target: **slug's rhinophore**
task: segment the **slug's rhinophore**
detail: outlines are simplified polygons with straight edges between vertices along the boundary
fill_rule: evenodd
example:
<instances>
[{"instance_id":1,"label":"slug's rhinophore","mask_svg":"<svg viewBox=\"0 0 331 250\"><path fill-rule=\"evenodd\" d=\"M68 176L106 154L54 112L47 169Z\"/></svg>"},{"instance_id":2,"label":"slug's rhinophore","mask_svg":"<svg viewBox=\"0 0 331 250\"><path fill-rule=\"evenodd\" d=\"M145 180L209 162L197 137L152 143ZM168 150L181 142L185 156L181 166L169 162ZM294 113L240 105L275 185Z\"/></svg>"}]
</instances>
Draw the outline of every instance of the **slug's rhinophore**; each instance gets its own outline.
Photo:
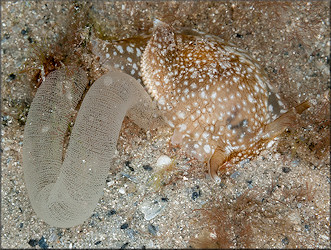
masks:
<instances>
[{"instance_id":1,"label":"slug's rhinophore","mask_svg":"<svg viewBox=\"0 0 331 250\"><path fill-rule=\"evenodd\" d=\"M218 169L230 162L235 163L243 159L252 157L260 152L268 141L278 135L289 125L296 112L300 113L309 106L308 101L298 106L296 110L291 110L272 122L277 115L284 112L281 102L277 100L277 96L273 94L261 67L245 51L241 50L217 37L205 35L192 35L176 34L170 26L160 21L156 21L153 35L148 44L143 54L141 63L143 80L150 94L157 100L159 108L163 111L163 115L170 126L174 128L173 143L178 143L184 145L185 149L200 160L208 160L211 175L216 180Z\"/></svg>"}]
</instances>

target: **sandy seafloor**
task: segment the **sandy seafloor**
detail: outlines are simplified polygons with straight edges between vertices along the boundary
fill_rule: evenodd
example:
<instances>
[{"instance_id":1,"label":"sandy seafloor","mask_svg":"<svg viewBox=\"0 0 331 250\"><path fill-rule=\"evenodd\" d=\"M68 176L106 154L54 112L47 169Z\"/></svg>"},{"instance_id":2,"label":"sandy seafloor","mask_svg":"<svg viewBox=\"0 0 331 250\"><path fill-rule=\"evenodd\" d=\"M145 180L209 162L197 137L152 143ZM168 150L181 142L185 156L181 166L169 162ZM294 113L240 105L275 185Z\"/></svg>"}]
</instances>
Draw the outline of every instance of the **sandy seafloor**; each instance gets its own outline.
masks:
<instances>
[{"instance_id":1,"label":"sandy seafloor","mask_svg":"<svg viewBox=\"0 0 331 250\"><path fill-rule=\"evenodd\" d=\"M179 31L183 26L219 36L249 51L261 63L273 85L288 108L308 99L315 105L301 115L297 125L280 136L274 145L249 162L242 162L222 178L222 184L215 184L207 174L204 165L186 155L184 151L169 144L171 129L161 128L156 131L140 132L134 124L127 121L120 137L114 162L116 171L109 173L103 196L93 214L84 224L68 229L60 229L51 227L38 218L31 207L23 179L22 150L24 123L33 92L25 73L31 69L25 65L33 52L32 46L54 43L60 30L64 27L68 10L72 4L64 1L1 1L1 120L1 248L188 248L193 246L192 240L206 230L209 241L208 246L268 248L330 248L330 200L329 127L330 51L329 1L281 1L247 2L243 1L167 2L114 2L94 1L90 13L109 36L123 38L152 33L152 18L157 18L173 25ZM201 213L201 208L209 208L217 205L223 219L218 225L220 229L216 230ZM168 155L174 162L173 169L164 172L155 165L160 155ZM156 216L147 221L142 207L154 211ZM160 180L170 184L158 186L151 180L151 176L161 176ZM228 238L217 244L216 234L221 234ZM252 197L252 201L244 200L245 196Z\"/></svg>"}]
</instances>

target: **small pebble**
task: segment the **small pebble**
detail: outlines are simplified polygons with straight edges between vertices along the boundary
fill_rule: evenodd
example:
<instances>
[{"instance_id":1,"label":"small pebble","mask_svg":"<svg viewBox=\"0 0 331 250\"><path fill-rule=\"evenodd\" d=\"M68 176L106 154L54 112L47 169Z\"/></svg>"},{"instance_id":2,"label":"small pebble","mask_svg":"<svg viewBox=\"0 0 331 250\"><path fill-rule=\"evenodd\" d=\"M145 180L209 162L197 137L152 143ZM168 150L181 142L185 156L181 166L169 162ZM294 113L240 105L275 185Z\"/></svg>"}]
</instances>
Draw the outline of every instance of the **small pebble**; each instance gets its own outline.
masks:
<instances>
[{"instance_id":1,"label":"small pebble","mask_svg":"<svg viewBox=\"0 0 331 250\"><path fill-rule=\"evenodd\" d=\"M25 29L21 30L21 34L24 35L28 34L27 33L27 30L23 30Z\"/></svg>"},{"instance_id":2,"label":"small pebble","mask_svg":"<svg viewBox=\"0 0 331 250\"><path fill-rule=\"evenodd\" d=\"M233 179L236 179L240 174L240 172L236 171L234 173L229 176Z\"/></svg>"},{"instance_id":3,"label":"small pebble","mask_svg":"<svg viewBox=\"0 0 331 250\"><path fill-rule=\"evenodd\" d=\"M125 224L122 224L120 228L123 229L127 229L129 227L128 223L123 223Z\"/></svg>"},{"instance_id":4,"label":"small pebble","mask_svg":"<svg viewBox=\"0 0 331 250\"><path fill-rule=\"evenodd\" d=\"M289 239L286 237L282 239L282 243L285 245L288 245L289 243Z\"/></svg>"},{"instance_id":5,"label":"small pebble","mask_svg":"<svg viewBox=\"0 0 331 250\"><path fill-rule=\"evenodd\" d=\"M109 216L113 216L112 215L116 214L116 210L112 209L111 210L107 212L108 217Z\"/></svg>"},{"instance_id":6,"label":"small pebble","mask_svg":"<svg viewBox=\"0 0 331 250\"><path fill-rule=\"evenodd\" d=\"M309 232L310 228L311 227L307 224L303 227L305 227L305 231Z\"/></svg>"},{"instance_id":7,"label":"small pebble","mask_svg":"<svg viewBox=\"0 0 331 250\"><path fill-rule=\"evenodd\" d=\"M120 249L125 249L129 244L129 242L127 242L123 244Z\"/></svg>"},{"instance_id":8,"label":"small pebble","mask_svg":"<svg viewBox=\"0 0 331 250\"><path fill-rule=\"evenodd\" d=\"M133 241L135 241L135 237L136 233L133 229L129 228L126 232L131 241L135 242Z\"/></svg>"},{"instance_id":9,"label":"small pebble","mask_svg":"<svg viewBox=\"0 0 331 250\"><path fill-rule=\"evenodd\" d=\"M198 185L196 186L193 188L192 187L192 191L193 191L191 196L192 200L196 200L197 198L201 196L201 190L200 190Z\"/></svg>"},{"instance_id":10,"label":"small pebble","mask_svg":"<svg viewBox=\"0 0 331 250\"><path fill-rule=\"evenodd\" d=\"M166 202L169 200L167 197L163 197L162 196L161 201Z\"/></svg>"},{"instance_id":11,"label":"small pebble","mask_svg":"<svg viewBox=\"0 0 331 250\"><path fill-rule=\"evenodd\" d=\"M28 242L28 243L31 247L35 247L38 243L38 240L34 239L30 239Z\"/></svg>"},{"instance_id":12,"label":"small pebble","mask_svg":"<svg viewBox=\"0 0 331 250\"><path fill-rule=\"evenodd\" d=\"M165 207L167 203L161 202L163 203L150 201L144 201L139 207L140 210L144 215L145 220L150 220L154 218L162 212Z\"/></svg>"},{"instance_id":13,"label":"small pebble","mask_svg":"<svg viewBox=\"0 0 331 250\"><path fill-rule=\"evenodd\" d=\"M97 245L101 244L102 241L98 240L100 241L97 241L93 244Z\"/></svg>"},{"instance_id":14,"label":"small pebble","mask_svg":"<svg viewBox=\"0 0 331 250\"><path fill-rule=\"evenodd\" d=\"M284 173L288 173L292 170L288 167L283 167L282 170Z\"/></svg>"},{"instance_id":15,"label":"small pebble","mask_svg":"<svg viewBox=\"0 0 331 250\"><path fill-rule=\"evenodd\" d=\"M44 237L42 236L38 243L39 247L43 249L47 249L48 247L48 246Z\"/></svg>"},{"instance_id":16,"label":"small pebble","mask_svg":"<svg viewBox=\"0 0 331 250\"><path fill-rule=\"evenodd\" d=\"M196 191L192 193L192 199L195 200L200 196L200 192L201 191L197 192Z\"/></svg>"},{"instance_id":17,"label":"small pebble","mask_svg":"<svg viewBox=\"0 0 331 250\"><path fill-rule=\"evenodd\" d=\"M12 74L9 75L9 80L14 80L16 77L16 75L12 73Z\"/></svg>"},{"instance_id":18,"label":"small pebble","mask_svg":"<svg viewBox=\"0 0 331 250\"><path fill-rule=\"evenodd\" d=\"M134 168L130 166L131 162L132 161L125 161L125 166L127 167L132 171L134 171Z\"/></svg>"},{"instance_id":19,"label":"small pebble","mask_svg":"<svg viewBox=\"0 0 331 250\"><path fill-rule=\"evenodd\" d=\"M157 235L157 230L158 232L157 226L156 228L153 224L149 224L148 227L148 229L149 233L155 236Z\"/></svg>"},{"instance_id":20,"label":"small pebble","mask_svg":"<svg viewBox=\"0 0 331 250\"><path fill-rule=\"evenodd\" d=\"M172 161L171 158L165 155L161 155L158 159L156 165L157 167L161 168L167 166L169 166L170 165Z\"/></svg>"},{"instance_id":21,"label":"small pebble","mask_svg":"<svg viewBox=\"0 0 331 250\"><path fill-rule=\"evenodd\" d=\"M124 187L120 187L122 188L118 188L120 189L118 190L120 194L125 194L126 192Z\"/></svg>"},{"instance_id":22,"label":"small pebble","mask_svg":"<svg viewBox=\"0 0 331 250\"><path fill-rule=\"evenodd\" d=\"M149 164L147 165L143 165L144 170L148 171L152 171L153 169Z\"/></svg>"}]
</instances>

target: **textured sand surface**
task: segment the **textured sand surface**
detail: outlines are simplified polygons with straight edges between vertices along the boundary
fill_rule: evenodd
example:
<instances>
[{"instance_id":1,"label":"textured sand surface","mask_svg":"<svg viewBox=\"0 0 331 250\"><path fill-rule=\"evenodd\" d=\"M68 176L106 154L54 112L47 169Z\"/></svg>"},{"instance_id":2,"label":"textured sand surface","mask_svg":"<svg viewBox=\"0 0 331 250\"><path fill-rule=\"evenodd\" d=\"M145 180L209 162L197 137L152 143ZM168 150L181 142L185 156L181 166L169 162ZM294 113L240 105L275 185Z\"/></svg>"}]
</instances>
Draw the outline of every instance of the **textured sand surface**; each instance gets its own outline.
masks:
<instances>
[{"instance_id":1,"label":"textured sand surface","mask_svg":"<svg viewBox=\"0 0 331 250\"><path fill-rule=\"evenodd\" d=\"M42 248L187 248L195 244L190 241L206 230L209 246L257 247L262 248L330 248L330 172L329 168L330 132L329 104L330 74L330 44L329 1L236 2L107 2L97 1L89 10L88 27L84 28L82 34L96 28L104 37L120 39L151 33L153 17L172 24L178 30L184 27L198 30L221 37L248 51L259 61L286 106L291 107L308 99L316 104L302 115L296 127L285 132L272 147L264 151L256 159L236 165L217 185L210 179L203 164L188 157L182 149L170 146L171 129L164 127L145 133L129 120L124 121L114 161L116 172L109 173L103 196L90 219L80 226L68 229L61 229L50 227L36 216L30 205L23 179L22 160L22 148L24 124L34 92L26 74L41 66L37 59L35 64L25 63L39 47L44 48L55 43L59 33L66 30L69 10L72 5L63 1L22 1L18 2L1 2L1 96L2 100L1 155L1 248L28 248L34 246ZM217 210L223 219L217 225L210 224L199 208L221 207ZM94 55L84 54L85 66L89 64L91 79L103 74L97 65L88 61ZM173 159L173 165L167 169L157 166L157 159L164 154ZM217 241L222 230L225 239ZM80 12L81 5L77 5L75 11Z\"/></svg>"}]
</instances>

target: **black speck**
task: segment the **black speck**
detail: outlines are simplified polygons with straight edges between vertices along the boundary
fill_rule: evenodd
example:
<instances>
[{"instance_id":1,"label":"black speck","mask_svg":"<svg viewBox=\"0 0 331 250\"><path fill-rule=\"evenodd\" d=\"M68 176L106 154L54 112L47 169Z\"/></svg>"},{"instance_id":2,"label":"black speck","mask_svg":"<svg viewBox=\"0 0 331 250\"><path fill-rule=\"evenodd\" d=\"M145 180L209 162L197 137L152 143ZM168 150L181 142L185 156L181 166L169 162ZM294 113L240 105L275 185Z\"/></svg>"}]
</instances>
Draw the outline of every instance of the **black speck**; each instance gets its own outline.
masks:
<instances>
[{"instance_id":1,"label":"black speck","mask_svg":"<svg viewBox=\"0 0 331 250\"><path fill-rule=\"evenodd\" d=\"M129 227L128 223L125 223L121 225L120 229L127 229Z\"/></svg>"},{"instance_id":2,"label":"black speck","mask_svg":"<svg viewBox=\"0 0 331 250\"><path fill-rule=\"evenodd\" d=\"M97 241L93 244L97 245L101 244L102 241L98 240L100 241Z\"/></svg>"},{"instance_id":3,"label":"black speck","mask_svg":"<svg viewBox=\"0 0 331 250\"><path fill-rule=\"evenodd\" d=\"M28 37L29 44L30 43L34 42L32 41L34 40L30 37Z\"/></svg>"},{"instance_id":4,"label":"black speck","mask_svg":"<svg viewBox=\"0 0 331 250\"><path fill-rule=\"evenodd\" d=\"M25 35L29 32L28 31L23 29L22 31L21 29L21 34L24 35Z\"/></svg>"},{"instance_id":5,"label":"black speck","mask_svg":"<svg viewBox=\"0 0 331 250\"><path fill-rule=\"evenodd\" d=\"M112 209L108 211L107 214L108 216L112 216L112 215L116 214L116 210L114 209Z\"/></svg>"},{"instance_id":6,"label":"black speck","mask_svg":"<svg viewBox=\"0 0 331 250\"><path fill-rule=\"evenodd\" d=\"M248 184L252 184L252 180L248 180L246 181Z\"/></svg>"},{"instance_id":7,"label":"black speck","mask_svg":"<svg viewBox=\"0 0 331 250\"><path fill-rule=\"evenodd\" d=\"M149 165L143 165L143 168L147 171L151 171L154 169Z\"/></svg>"},{"instance_id":8,"label":"black speck","mask_svg":"<svg viewBox=\"0 0 331 250\"><path fill-rule=\"evenodd\" d=\"M284 53L284 55L288 55L289 54L286 50Z\"/></svg>"},{"instance_id":9,"label":"black speck","mask_svg":"<svg viewBox=\"0 0 331 250\"><path fill-rule=\"evenodd\" d=\"M286 237L282 239L282 243L285 245L288 245L289 243L289 239Z\"/></svg>"},{"instance_id":10,"label":"black speck","mask_svg":"<svg viewBox=\"0 0 331 250\"><path fill-rule=\"evenodd\" d=\"M236 37L238 38L242 38L244 36L238 33L236 33Z\"/></svg>"},{"instance_id":11,"label":"black speck","mask_svg":"<svg viewBox=\"0 0 331 250\"><path fill-rule=\"evenodd\" d=\"M120 249L125 249L129 244L129 242L127 242L123 244Z\"/></svg>"},{"instance_id":12,"label":"black speck","mask_svg":"<svg viewBox=\"0 0 331 250\"><path fill-rule=\"evenodd\" d=\"M48 246L44 237L42 236L38 243L39 247L43 249L47 249L48 247Z\"/></svg>"},{"instance_id":13,"label":"black speck","mask_svg":"<svg viewBox=\"0 0 331 250\"><path fill-rule=\"evenodd\" d=\"M223 183L221 183L218 185L222 188L225 188L227 186Z\"/></svg>"},{"instance_id":14,"label":"black speck","mask_svg":"<svg viewBox=\"0 0 331 250\"><path fill-rule=\"evenodd\" d=\"M132 161L125 161L125 166L126 166L132 171L134 171L134 168L130 166L131 162Z\"/></svg>"},{"instance_id":15,"label":"black speck","mask_svg":"<svg viewBox=\"0 0 331 250\"><path fill-rule=\"evenodd\" d=\"M201 190L200 190L198 185L196 185L196 186L192 188L192 192L193 191L191 196L192 200L196 200L200 195L201 197Z\"/></svg>"},{"instance_id":16,"label":"black speck","mask_svg":"<svg viewBox=\"0 0 331 250\"><path fill-rule=\"evenodd\" d=\"M284 173L288 173L292 170L288 167L283 167L282 170Z\"/></svg>"},{"instance_id":17,"label":"black speck","mask_svg":"<svg viewBox=\"0 0 331 250\"><path fill-rule=\"evenodd\" d=\"M34 239L30 239L28 242L28 243L31 247L35 247L38 243L38 240Z\"/></svg>"},{"instance_id":18,"label":"black speck","mask_svg":"<svg viewBox=\"0 0 331 250\"><path fill-rule=\"evenodd\" d=\"M304 226L306 231L309 231L310 230L310 226L307 224Z\"/></svg>"},{"instance_id":19,"label":"black speck","mask_svg":"<svg viewBox=\"0 0 331 250\"><path fill-rule=\"evenodd\" d=\"M6 33L5 32L4 37L5 39L9 39L10 38L10 34Z\"/></svg>"},{"instance_id":20,"label":"black speck","mask_svg":"<svg viewBox=\"0 0 331 250\"><path fill-rule=\"evenodd\" d=\"M170 200L166 197L162 197L161 200L161 201L166 202Z\"/></svg>"},{"instance_id":21,"label":"black speck","mask_svg":"<svg viewBox=\"0 0 331 250\"><path fill-rule=\"evenodd\" d=\"M201 195L199 193L201 192L193 192L192 195L192 200L196 201L195 200Z\"/></svg>"},{"instance_id":22,"label":"black speck","mask_svg":"<svg viewBox=\"0 0 331 250\"><path fill-rule=\"evenodd\" d=\"M20 222L19 228L23 228L23 225L25 224L21 223Z\"/></svg>"},{"instance_id":23,"label":"black speck","mask_svg":"<svg viewBox=\"0 0 331 250\"><path fill-rule=\"evenodd\" d=\"M16 75L12 73L12 74L9 75L9 80L14 80L16 77Z\"/></svg>"}]
</instances>

